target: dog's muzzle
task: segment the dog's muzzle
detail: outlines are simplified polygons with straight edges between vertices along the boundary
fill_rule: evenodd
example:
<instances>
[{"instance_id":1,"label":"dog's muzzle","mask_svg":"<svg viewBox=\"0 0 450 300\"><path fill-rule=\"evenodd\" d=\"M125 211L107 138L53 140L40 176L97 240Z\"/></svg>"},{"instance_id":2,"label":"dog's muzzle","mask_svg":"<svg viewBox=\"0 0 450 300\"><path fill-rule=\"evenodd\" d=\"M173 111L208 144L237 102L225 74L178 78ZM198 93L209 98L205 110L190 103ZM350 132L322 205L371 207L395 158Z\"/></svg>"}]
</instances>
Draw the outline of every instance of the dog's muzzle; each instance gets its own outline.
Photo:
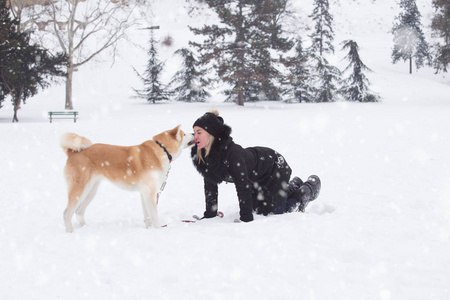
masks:
<instances>
[{"instance_id":1,"label":"dog's muzzle","mask_svg":"<svg viewBox=\"0 0 450 300\"><path fill-rule=\"evenodd\" d=\"M191 135L191 139L188 144L188 146L193 146L195 143L194 134L189 134Z\"/></svg>"}]
</instances>

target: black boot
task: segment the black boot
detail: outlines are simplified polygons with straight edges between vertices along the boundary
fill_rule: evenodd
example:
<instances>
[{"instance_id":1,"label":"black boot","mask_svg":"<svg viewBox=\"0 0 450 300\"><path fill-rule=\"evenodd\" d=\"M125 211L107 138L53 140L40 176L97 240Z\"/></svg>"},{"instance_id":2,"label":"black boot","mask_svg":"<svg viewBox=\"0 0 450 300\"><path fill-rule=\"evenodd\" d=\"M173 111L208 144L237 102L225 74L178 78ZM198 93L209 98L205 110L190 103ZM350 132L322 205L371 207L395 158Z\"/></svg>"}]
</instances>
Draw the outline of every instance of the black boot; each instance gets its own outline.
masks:
<instances>
[{"instance_id":1,"label":"black boot","mask_svg":"<svg viewBox=\"0 0 450 300\"><path fill-rule=\"evenodd\" d=\"M296 190L297 190L303 185L303 181L298 177L295 177L289 182L287 191L288 195L288 199L292 193Z\"/></svg>"},{"instance_id":2,"label":"black boot","mask_svg":"<svg viewBox=\"0 0 450 300\"><path fill-rule=\"evenodd\" d=\"M321 186L321 182L319 177L315 175L310 175L306 181L301 188L305 188L308 187L310 191L308 194L309 194L308 198L305 200L311 201L315 200L318 196L320 192Z\"/></svg>"},{"instance_id":3,"label":"black boot","mask_svg":"<svg viewBox=\"0 0 450 300\"><path fill-rule=\"evenodd\" d=\"M298 211L303 212L305 211L306 207L309 203L311 201L315 200L318 196L320 192L321 186L321 182L318 176L314 175L310 175L305 183L298 189L294 190L290 197L297 198L299 204Z\"/></svg>"}]
</instances>

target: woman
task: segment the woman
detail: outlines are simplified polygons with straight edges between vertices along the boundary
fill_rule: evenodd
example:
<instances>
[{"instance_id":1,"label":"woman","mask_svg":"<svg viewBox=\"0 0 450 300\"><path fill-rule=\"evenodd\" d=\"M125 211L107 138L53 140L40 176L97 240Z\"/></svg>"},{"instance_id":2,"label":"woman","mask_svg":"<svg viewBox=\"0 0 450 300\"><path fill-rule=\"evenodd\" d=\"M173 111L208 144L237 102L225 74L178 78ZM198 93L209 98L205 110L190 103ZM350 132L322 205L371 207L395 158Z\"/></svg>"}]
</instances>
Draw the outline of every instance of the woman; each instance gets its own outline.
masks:
<instances>
[{"instance_id":1,"label":"woman","mask_svg":"<svg viewBox=\"0 0 450 300\"><path fill-rule=\"evenodd\" d=\"M304 184L300 178L296 177L290 182L291 170L283 156L272 149L264 147L256 147L244 148L233 142L231 135L231 127L225 124L223 119L216 110L211 110L196 120L193 126L195 138L195 145L190 152L195 167L204 178L204 186L206 206L204 218L211 218L217 216L218 206L218 184L223 181L235 183L239 204L241 221L248 222L253 221L253 210L258 214L268 215L270 213L278 214L295 211L303 211L308 203L317 198L321 185L319 178L313 174Z\"/></svg>"}]
</instances>

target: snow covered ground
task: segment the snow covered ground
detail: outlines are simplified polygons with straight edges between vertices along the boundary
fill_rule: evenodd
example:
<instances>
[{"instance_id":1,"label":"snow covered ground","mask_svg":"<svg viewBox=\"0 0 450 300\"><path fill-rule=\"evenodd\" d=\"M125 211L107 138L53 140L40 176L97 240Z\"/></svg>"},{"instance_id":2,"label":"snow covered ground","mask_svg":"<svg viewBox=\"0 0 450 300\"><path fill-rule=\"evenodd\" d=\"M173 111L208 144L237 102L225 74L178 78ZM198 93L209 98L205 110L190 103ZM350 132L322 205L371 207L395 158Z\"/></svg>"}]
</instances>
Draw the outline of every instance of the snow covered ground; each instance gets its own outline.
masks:
<instances>
[{"instance_id":1,"label":"snow covered ground","mask_svg":"<svg viewBox=\"0 0 450 300\"><path fill-rule=\"evenodd\" d=\"M46 112L63 108L64 88L59 85L29 100L19 112L20 123L12 124L12 108L8 105L0 110L0 129L2 140L0 151L0 299L418 299L450 299L450 81L447 75L434 75L432 69L423 69L409 76L407 64L390 65L390 29L393 18L398 12L390 0L378 1L350 1L335 6L336 44L350 36L360 44L362 60L375 72L369 75L373 89L381 95L383 102L368 104L351 103L297 104L265 102L239 107L217 101L201 104L170 103L148 104L141 100L130 99L131 87L139 84L129 65L145 65L145 51L129 48L111 69L108 65L82 68L75 76L75 108L80 111L80 121L59 120L49 124ZM62 175L66 156L58 146L61 133L72 131L87 137L94 142L128 145L138 144L160 132L180 124L189 132L195 119L212 107L216 107L233 130L234 140L244 146L262 145L274 148L284 155L296 175L305 178L311 174L318 174L323 181L321 196L308 207L306 212L265 217L256 215L254 222L237 224L232 221L238 217L238 205L233 185L221 184L219 191L219 208L226 216L190 224L179 221L204 212L202 177L194 170L187 150L173 163L167 186L160 199L159 212L161 222L169 225L159 230L144 228L139 195L118 189L105 181L86 214L87 227L76 226L73 234L65 233L62 216L66 203L66 186ZM171 10L167 33L162 22L161 37L170 32L175 37L182 35L174 26L180 22L184 9ZM431 9L430 0L417 1L420 9ZM367 26L352 26L353 20L367 20ZM346 54L337 52L337 61Z\"/></svg>"}]
</instances>

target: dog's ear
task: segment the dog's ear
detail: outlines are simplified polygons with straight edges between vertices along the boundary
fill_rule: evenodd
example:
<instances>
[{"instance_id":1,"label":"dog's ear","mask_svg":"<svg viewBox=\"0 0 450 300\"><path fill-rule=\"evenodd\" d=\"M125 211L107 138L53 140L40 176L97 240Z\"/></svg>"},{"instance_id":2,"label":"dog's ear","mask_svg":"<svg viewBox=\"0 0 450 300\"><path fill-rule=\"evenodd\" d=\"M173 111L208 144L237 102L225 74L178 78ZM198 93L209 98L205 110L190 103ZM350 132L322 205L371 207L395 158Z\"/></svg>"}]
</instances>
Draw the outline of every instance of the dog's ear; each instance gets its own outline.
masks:
<instances>
[{"instance_id":1,"label":"dog's ear","mask_svg":"<svg viewBox=\"0 0 450 300\"><path fill-rule=\"evenodd\" d=\"M173 129L169 131L169 134L176 138L177 140L181 140L181 136L182 136L180 128L181 126L181 124L180 124L174 128Z\"/></svg>"}]
</instances>

